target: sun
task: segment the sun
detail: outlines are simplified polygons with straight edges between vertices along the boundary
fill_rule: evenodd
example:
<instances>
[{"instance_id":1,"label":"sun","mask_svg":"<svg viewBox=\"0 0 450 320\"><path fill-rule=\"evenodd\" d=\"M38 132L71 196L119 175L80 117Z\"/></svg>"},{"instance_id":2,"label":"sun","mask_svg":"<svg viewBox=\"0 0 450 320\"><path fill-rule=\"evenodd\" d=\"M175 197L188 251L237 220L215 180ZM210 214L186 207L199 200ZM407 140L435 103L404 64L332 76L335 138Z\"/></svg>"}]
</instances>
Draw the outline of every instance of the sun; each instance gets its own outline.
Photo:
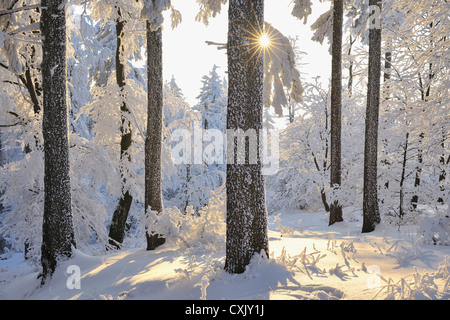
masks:
<instances>
[{"instance_id":1,"label":"sun","mask_svg":"<svg viewBox=\"0 0 450 320\"><path fill-rule=\"evenodd\" d=\"M275 59L279 59L278 54L285 51L284 46L286 46L281 34L269 24L253 26L249 22L250 30L241 26L237 26L247 34L238 36L244 39L241 44L236 45L236 47L247 47L238 55L248 55L246 65L253 60L255 61L255 67L259 58L263 56L264 64L268 61Z\"/></svg>"},{"instance_id":2,"label":"sun","mask_svg":"<svg viewBox=\"0 0 450 320\"><path fill-rule=\"evenodd\" d=\"M267 33L264 33L260 36L259 40L259 44L262 48L266 48L270 46L271 44L271 40L268 34Z\"/></svg>"}]
</instances>

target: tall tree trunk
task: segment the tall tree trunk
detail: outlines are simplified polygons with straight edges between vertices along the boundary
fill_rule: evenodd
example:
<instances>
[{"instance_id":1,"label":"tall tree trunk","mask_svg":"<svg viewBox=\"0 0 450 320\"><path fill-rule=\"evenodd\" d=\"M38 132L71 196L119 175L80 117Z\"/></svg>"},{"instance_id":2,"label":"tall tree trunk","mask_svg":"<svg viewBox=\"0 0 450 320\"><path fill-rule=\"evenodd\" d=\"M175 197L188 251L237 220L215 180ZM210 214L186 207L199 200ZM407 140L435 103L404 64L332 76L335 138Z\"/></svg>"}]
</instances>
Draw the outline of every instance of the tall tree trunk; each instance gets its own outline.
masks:
<instances>
[{"instance_id":1,"label":"tall tree trunk","mask_svg":"<svg viewBox=\"0 0 450 320\"><path fill-rule=\"evenodd\" d=\"M148 112L147 127L145 145L145 209L155 211L159 214L163 211L163 205L161 181L161 172L162 166L161 162L162 142L163 106L163 87L162 42L162 26L156 30L152 30L149 22L147 20L147 61L148 83ZM146 235L147 241L147 250L153 250L165 243L165 238L161 235L155 233L147 229Z\"/></svg>"},{"instance_id":2,"label":"tall tree trunk","mask_svg":"<svg viewBox=\"0 0 450 320\"><path fill-rule=\"evenodd\" d=\"M262 127L263 101L263 55L256 52L255 43L258 39L249 39L256 33L262 33L264 18L264 0L229 0L228 67L229 78L227 116L227 129L231 132L241 128L243 131L252 130L256 133L258 143L257 149L259 152L259 131ZM236 155L236 142L228 136L226 180L227 208L226 256L225 269L230 273L242 273L254 255L263 252L268 253L267 214L266 210L264 180L261 172L262 166L258 152L256 164L250 162L243 164L236 164L230 154ZM245 151L246 160L250 160L250 138L249 143Z\"/></svg>"},{"instance_id":3,"label":"tall tree trunk","mask_svg":"<svg viewBox=\"0 0 450 320\"><path fill-rule=\"evenodd\" d=\"M123 100L120 107L121 115L121 127L120 150L120 168L122 179L122 183L121 187L122 191L122 195L114 211L109 233L110 241L110 245L120 248L124 238L126 223L133 199L129 191L125 189L126 183L126 163L132 161L129 152L132 142L132 131L130 121L128 120L130 112L125 102ZM126 86L125 61L122 61L124 48L123 42L125 21L120 18L116 21L116 35L117 39L116 58L116 82L122 92ZM121 17L121 10L119 9L119 16Z\"/></svg>"},{"instance_id":4,"label":"tall tree trunk","mask_svg":"<svg viewBox=\"0 0 450 320\"><path fill-rule=\"evenodd\" d=\"M384 94L383 93L383 98L385 101L389 100L390 92L389 79L390 81L391 75L392 60L391 43L389 39L387 42L387 48L385 54L384 76L383 79L384 86L383 90ZM387 139L383 139L383 146L386 151L386 149L388 144L388 140ZM383 159L382 161L384 165L390 166L390 162L386 159ZM389 189L389 180L387 180L384 184L385 190ZM388 108L385 108L385 112L388 112Z\"/></svg>"},{"instance_id":5,"label":"tall tree trunk","mask_svg":"<svg viewBox=\"0 0 450 320\"><path fill-rule=\"evenodd\" d=\"M66 31L65 2L61 0L42 0L41 31L44 39L42 48L43 52L42 68L43 84L43 127L44 149L44 185L45 193L43 223L43 235L41 253L42 275L41 279L42 283L52 276L59 261L69 259L72 255L72 248L75 247L75 242L72 217L70 180L69 171L68 111L66 96L66 82L67 78L66 57Z\"/></svg>"},{"instance_id":6,"label":"tall tree trunk","mask_svg":"<svg viewBox=\"0 0 450 320\"><path fill-rule=\"evenodd\" d=\"M0 127L0 168L3 167L6 162L6 160L4 154L2 142L2 130ZM0 191L0 216L3 212L4 208L3 203L1 197L3 196L4 192L5 191ZM0 238L1 240L1 235Z\"/></svg>"},{"instance_id":7,"label":"tall tree trunk","mask_svg":"<svg viewBox=\"0 0 450 320\"><path fill-rule=\"evenodd\" d=\"M362 232L370 232L375 230L376 225L380 223L380 217L378 201L377 166L378 138L378 130L380 97L381 58L381 27L379 28L371 28L369 32L369 55L368 78L367 107L366 111L365 134L364 168L363 205L363 221ZM378 3L378 0L370 0L369 4L372 6L376 5L380 7L381 13L381 3Z\"/></svg>"},{"instance_id":8,"label":"tall tree trunk","mask_svg":"<svg viewBox=\"0 0 450 320\"><path fill-rule=\"evenodd\" d=\"M334 0L333 13L333 32L332 55L332 68L331 91L331 175L330 184L331 188L340 188L341 182L341 126L342 90L342 35L343 13L343 0ZM334 223L343 221L341 204L336 200L331 203L330 210L329 225L333 225Z\"/></svg>"}]
</instances>

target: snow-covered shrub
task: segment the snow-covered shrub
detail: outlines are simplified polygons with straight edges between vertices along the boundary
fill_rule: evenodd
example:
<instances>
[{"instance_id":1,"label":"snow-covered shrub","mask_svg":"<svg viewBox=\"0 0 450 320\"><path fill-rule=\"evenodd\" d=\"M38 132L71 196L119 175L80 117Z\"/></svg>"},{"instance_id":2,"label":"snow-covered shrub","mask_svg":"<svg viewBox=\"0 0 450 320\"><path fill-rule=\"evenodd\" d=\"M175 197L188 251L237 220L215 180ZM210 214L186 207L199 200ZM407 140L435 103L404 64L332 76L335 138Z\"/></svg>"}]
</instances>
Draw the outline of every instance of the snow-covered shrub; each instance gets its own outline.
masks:
<instances>
[{"instance_id":1,"label":"snow-covered shrub","mask_svg":"<svg viewBox=\"0 0 450 320\"><path fill-rule=\"evenodd\" d=\"M385 280L387 279L381 278L381 279L386 282L374 298L380 295L386 300L445 300L450 298L450 282L448 260L446 256L444 262L440 264L438 272L434 273L420 273L416 266L414 269L414 273L395 282L391 279Z\"/></svg>"},{"instance_id":2,"label":"snow-covered shrub","mask_svg":"<svg viewBox=\"0 0 450 320\"><path fill-rule=\"evenodd\" d=\"M200 210L198 215L194 213L193 207L188 207L186 212L181 212L179 208L175 207L164 209L162 213L158 214L154 211L150 211L143 219L142 223L148 227L153 233L164 235L168 243L172 243L189 248L204 248L211 252L222 252L225 248L226 224L226 215L225 211L226 203L226 194L224 186L212 192L212 196L209 200L208 205L204 207Z\"/></svg>"},{"instance_id":3,"label":"snow-covered shrub","mask_svg":"<svg viewBox=\"0 0 450 320\"><path fill-rule=\"evenodd\" d=\"M446 213L440 210L435 217L428 217L424 218L421 222L419 231L422 236L423 234L424 242L436 245L450 245L450 208Z\"/></svg>"},{"instance_id":4,"label":"snow-covered shrub","mask_svg":"<svg viewBox=\"0 0 450 320\"><path fill-rule=\"evenodd\" d=\"M12 238L12 250L17 251L26 250L26 256L34 261L39 260L42 237L42 220L44 208L44 156L42 150L35 150L19 160L11 162L0 168L0 191L3 190L2 201L9 208L1 215L0 234ZM105 151L93 145L90 141L71 134L71 146L70 150L72 203L73 219L77 247L93 249L93 241L100 244L100 248L104 248L108 242L107 232L105 222L107 214L105 208L105 197L100 191L105 181L114 182L113 168Z\"/></svg>"}]
</instances>

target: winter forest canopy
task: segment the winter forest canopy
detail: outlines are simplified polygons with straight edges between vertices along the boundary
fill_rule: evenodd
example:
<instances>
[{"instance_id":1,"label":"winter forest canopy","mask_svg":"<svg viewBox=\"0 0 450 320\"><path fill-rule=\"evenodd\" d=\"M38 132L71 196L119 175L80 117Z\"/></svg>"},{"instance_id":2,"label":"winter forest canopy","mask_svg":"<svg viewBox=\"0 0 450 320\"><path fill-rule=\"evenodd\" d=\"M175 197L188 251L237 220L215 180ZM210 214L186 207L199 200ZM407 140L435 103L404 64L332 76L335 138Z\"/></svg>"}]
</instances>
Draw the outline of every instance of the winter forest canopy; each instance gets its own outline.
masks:
<instances>
[{"instance_id":1,"label":"winter forest canopy","mask_svg":"<svg viewBox=\"0 0 450 320\"><path fill-rule=\"evenodd\" d=\"M167 245L225 253L224 269L231 274L245 273L255 256L270 256L268 227L271 216L279 224L279 212L299 210L327 216L329 226L346 221L346 210L352 210L351 220L360 223L362 233L370 234L381 224L393 226L417 226L424 244L450 247L450 49L450 4L445 0L394 1L354 0L294 0L276 10L278 15L297 19L296 30L282 31L265 18L264 5L272 0L190 0L196 23L211 27L218 16L227 16L227 33L207 40L228 61L226 65L211 64L207 73L191 82L199 84L197 91L187 93L177 82L177 74L165 77L165 31L184 28L184 14L175 0L41 0L0 0L0 258L20 253L28 263L37 267L42 286L51 278L59 262L72 258L74 250L95 256L144 247L150 252ZM328 52L329 61L315 60L298 34L307 33ZM314 67L330 66L327 79L313 73ZM178 51L185 65L202 63ZM317 5L328 5L321 15L312 15ZM304 61L311 61L306 75Z\"/></svg>"}]
</instances>

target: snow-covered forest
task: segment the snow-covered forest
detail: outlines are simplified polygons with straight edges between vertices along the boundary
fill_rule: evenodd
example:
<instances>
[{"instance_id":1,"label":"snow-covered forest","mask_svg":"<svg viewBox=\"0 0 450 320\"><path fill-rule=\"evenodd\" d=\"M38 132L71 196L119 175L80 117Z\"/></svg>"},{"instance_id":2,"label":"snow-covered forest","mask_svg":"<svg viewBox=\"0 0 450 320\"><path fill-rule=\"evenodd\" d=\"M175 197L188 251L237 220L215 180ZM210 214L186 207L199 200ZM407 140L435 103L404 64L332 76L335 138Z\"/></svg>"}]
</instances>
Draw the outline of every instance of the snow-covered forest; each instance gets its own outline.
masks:
<instances>
[{"instance_id":1,"label":"snow-covered forest","mask_svg":"<svg viewBox=\"0 0 450 320\"><path fill-rule=\"evenodd\" d=\"M218 16L227 16L228 25L225 43L207 42L227 58L227 66L211 65L201 78L192 104L176 75L164 77L165 31L184 27L183 12L176 7L181 0L0 0L0 275L0 299L133 299L200 300L243 299L247 300L336 299L450 299L450 4L445 0L294 0L276 10L278 15L297 18L297 30L282 33L277 25L265 19L265 3L276 0L190 0L196 23L212 26ZM312 40L329 53L329 61L316 60L316 64L329 65L329 78L301 72L309 47L295 35L312 30ZM312 15L319 3L329 9L317 16ZM187 64L193 63L189 56L181 55Z\"/></svg>"}]
</instances>

